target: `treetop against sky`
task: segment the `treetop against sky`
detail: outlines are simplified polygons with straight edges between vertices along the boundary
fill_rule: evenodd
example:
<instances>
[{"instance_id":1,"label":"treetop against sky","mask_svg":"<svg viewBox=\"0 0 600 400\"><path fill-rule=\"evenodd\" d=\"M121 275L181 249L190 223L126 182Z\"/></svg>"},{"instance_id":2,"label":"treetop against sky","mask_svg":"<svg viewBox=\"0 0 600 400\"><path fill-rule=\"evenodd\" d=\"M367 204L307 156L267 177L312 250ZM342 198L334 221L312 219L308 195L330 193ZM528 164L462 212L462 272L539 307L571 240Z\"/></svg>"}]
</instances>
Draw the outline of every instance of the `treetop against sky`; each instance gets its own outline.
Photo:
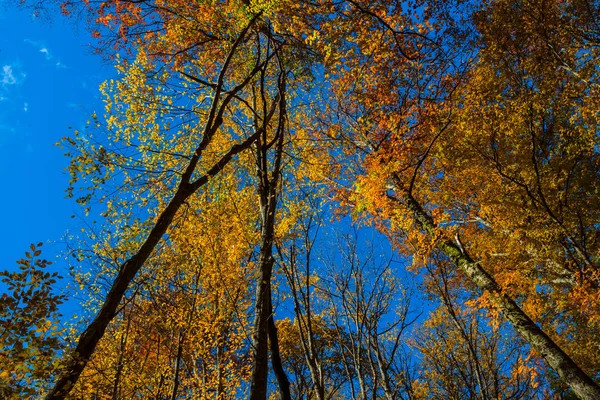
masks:
<instances>
[{"instance_id":1,"label":"treetop against sky","mask_svg":"<svg viewBox=\"0 0 600 400\"><path fill-rule=\"evenodd\" d=\"M15 241L28 234L60 235L64 227L78 226L78 235L69 235L70 280L79 287L85 318L62 331L57 326L52 276L39 272L47 266L34 246L4 284L41 290L38 298L17 290L2 299L7 326L21 334L7 334L3 347L21 356L5 361L3 393L36 393L51 399L94 396L179 398L244 396L262 400L270 396L425 398L544 398L552 393L599 399L598 382L600 333L599 221L598 84L599 4L583 0L549 2L501 0L475 2L319 1L301 4L287 1L115 1L63 3L60 11L84 29L76 40L99 49L110 68L102 68L98 58L76 54L64 40L75 27L33 24L18 10L5 13L23 38L3 42L1 51L0 126L8 183L25 201L5 195ZM393 260L402 260L436 311L414 318L415 298ZM353 225L374 229L392 257L363 244ZM65 188L81 209L57 200L56 187ZM44 362L28 362L19 343L30 343L27 354L45 353ZM59 162L60 151L45 146L71 130L60 142L69 162ZM53 167L67 167L67 178L42 178ZM29 208L30 225L15 211ZM41 229L56 215L55 231ZM51 209L42 219L39 203ZM47 320L46 329L31 323Z\"/></svg>"}]
</instances>

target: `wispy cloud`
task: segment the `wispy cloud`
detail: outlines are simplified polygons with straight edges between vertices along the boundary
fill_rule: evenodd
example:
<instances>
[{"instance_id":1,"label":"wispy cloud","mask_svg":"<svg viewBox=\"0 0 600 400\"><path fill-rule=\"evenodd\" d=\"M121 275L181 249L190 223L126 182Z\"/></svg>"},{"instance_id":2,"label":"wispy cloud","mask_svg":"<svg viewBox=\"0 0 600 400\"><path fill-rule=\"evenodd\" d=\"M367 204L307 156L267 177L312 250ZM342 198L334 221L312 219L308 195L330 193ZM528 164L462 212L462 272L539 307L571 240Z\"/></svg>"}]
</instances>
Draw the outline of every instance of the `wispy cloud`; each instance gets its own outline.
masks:
<instances>
[{"instance_id":1,"label":"wispy cloud","mask_svg":"<svg viewBox=\"0 0 600 400\"><path fill-rule=\"evenodd\" d=\"M1 109L7 109L7 104L13 104L9 107L13 107L20 102L18 101L15 105L15 97L20 98L20 92L17 88L22 83L26 76L26 74L22 72L19 61L0 66L0 102L4 103Z\"/></svg>"},{"instance_id":2,"label":"wispy cloud","mask_svg":"<svg viewBox=\"0 0 600 400\"><path fill-rule=\"evenodd\" d=\"M44 54L47 60L48 60L52 59L52 55L51 57L49 50L45 47L44 47L39 50L39 51Z\"/></svg>"},{"instance_id":3,"label":"wispy cloud","mask_svg":"<svg viewBox=\"0 0 600 400\"><path fill-rule=\"evenodd\" d=\"M48 61L55 61L54 66L58 68L68 68L64 63L60 62L60 60L53 56L52 51L42 42L29 39L24 39L24 42L33 46L37 48L44 56Z\"/></svg>"},{"instance_id":4,"label":"wispy cloud","mask_svg":"<svg viewBox=\"0 0 600 400\"><path fill-rule=\"evenodd\" d=\"M28 110L28 104L26 101L23 106L23 111L27 112Z\"/></svg>"},{"instance_id":5,"label":"wispy cloud","mask_svg":"<svg viewBox=\"0 0 600 400\"><path fill-rule=\"evenodd\" d=\"M2 68L0 83L3 86L14 85L19 83L25 78L26 74L17 72L14 65L4 65Z\"/></svg>"},{"instance_id":6,"label":"wispy cloud","mask_svg":"<svg viewBox=\"0 0 600 400\"><path fill-rule=\"evenodd\" d=\"M18 61L17 63L9 64L2 66L2 69L0 73L0 86L7 87L7 86L19 84L25 79L26 75L25 73L19 71L20 67Z\"/></svg>"},{"instance_id":7,"label":"wispy cloud","mask_svg":"<svg viewBox=\"0 0 600 400\"><path fill-rule=\"evenodd\" d=\"M3 66L2 79L1 81L3 85L9 85L16 84L17 82L13 72L12 66L8 65L4 65L6 66Z\"/></svg>"},{"instance_id":8,"label":"wispy cloud","mask_svg":"<svg viewBox=\"0 0 600 400\"><path fill-rule=\"evenodd\" d=\"M41 48L43 47L43 44L40 42L36 41L26 38L24 40L25 44L26 43L36 47Z\"/></svg>"}]
</instances>

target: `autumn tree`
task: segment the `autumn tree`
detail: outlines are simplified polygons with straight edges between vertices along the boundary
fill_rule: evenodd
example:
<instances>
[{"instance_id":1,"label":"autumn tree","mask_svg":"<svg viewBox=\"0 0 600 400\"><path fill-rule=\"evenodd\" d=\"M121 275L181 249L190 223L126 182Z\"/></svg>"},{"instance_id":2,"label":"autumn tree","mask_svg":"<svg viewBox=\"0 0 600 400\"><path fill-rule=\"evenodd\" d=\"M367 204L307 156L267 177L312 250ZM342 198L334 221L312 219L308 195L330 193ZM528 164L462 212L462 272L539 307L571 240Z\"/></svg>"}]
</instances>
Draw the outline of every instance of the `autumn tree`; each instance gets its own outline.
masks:
<instances>
[{"instance_id":1,"label":"autumn tree","mask_svg":"<svg viewBox=\"0 0 600 400\"><path fill-rule=\"evenodd\" d=\"M405 77L410 91L402 96L389 92L390 85L385 80L364 82L352 77L353 86L340 77L341 105L348 111L347 126L353 128L351 143L364 144L366 174L358 179L353 195L359 209L367 209L382 222L382 226L409 254L416 247L425 258L437 246L483 294L480 304L499 310L582 398L599 397L598 387L571 357L593 374L588 366L595 353L579 358L576 346L587 341L596 325L589 304L574 305L575 298L595 299L594 264L589 252L595 217L592 206L584 210L578 200L595 203L588 185L596 180L594 141L596 118L587 110L595 108L593 72L588 72L593 38L582 34L574 11L581 3L496 2L478 4L474 13L446 14L433 5L427 8L439 23L439 29L455 27L456 14L473 31L464 39L478 50L432 59L426 45L413 55L416 62L387 61L408 59L402 51L383 44L369 53L374 61L370 65L375 76ZM541 329L531 318L543 323L557 308L544 308L555 302L567 305L555 325L546 322ZM581 280L572 286L562 279L574 274ZM559 59L582 70L580 74L564 66ZM580 265L570 273L559 266ZM381 33L395 34L381 22ZM443 52L450 48L443 41L436 45ZM382 10L378 17L384 21L389 10ZM577 328L577 335L566 332Z\"/></svg>"},{"instance_id":2,"label":"autumn tree","mask_svg":"<svg viewBox=\"0 0 600 400\"><path fill-rule=\"evenodd\" d=\"M73 393L74 397L104 396L125 398L162 396L174 399L196 395L230 397L244 390L250 375L250 356L247 341L249 337L252 275L254 271L252 252L258 240L255 225L256 204L251 188L240 189L235 174L224 174L211 181L205 191L189 201L189 207L170 237L168 244L161 247L150 263L141 270L120 312L109 326L106 335L100 342ZM105 247L109 251L114 251L108 242Z\"/></svg>"},{"instance_id":3,"label":"autumn tree","mask_svg":"<svg viewBox=\"0 0 600 400\"><path fill-rule=\"evenodd\" d=\"M105 217L116 227L128 226L137 227L136 231L127 233L130 250L120 254L119 271L100 311L80 338L71 364L48 398L62 398L77 379L110 321L114 316L131 281L153 252L188 199L230 163L233 158L263 137L274 115L281 121L285 112L279 109L284 102L283 85L266 86L267 66L274 62L282 44L268 36L262 11L254 12L242 3L208 6L173 5L173 9L145 3L119 3L115 9L106 2L98 8L98 20L112 29L119 27L119 40L125 44L135 41L135 55L132 61L119 57L118 67L123 73L122 79L107 84L107 125L108 139L99 145L81 134L78 139L69 139L69 144L75 148L72 166L73 183L78 185L82 176L90 185L80 202L85 203L93 198L109 202ZM131 215L131 199L137 199L152 217L149 221ZM260 109L249 100L258 80L262 86ZM102 193L112 176L118 187L117 194L109 197ZM177 37L181 32L188 32L181 41L171 40L171 36ZM154 17L160 16L160 29L154 29ZM260 121L246 126L243 120Z\"/></svg>"},{"instance_id":4,"label":"autumn tree","mask_svg":"<svg viewBox=\"0 0 600 400\"><path fill-rule=\"evenodd\" d=\"M529 352L522 339L516 338L509 327L496 315L490 315L487 311L473 306L473 296L462 285L458 276L450 264L442 257L435 257L430 264L426 266L427 272L423 285L426 292L438 301L439 305L427 318L410 343L423 355L420 364L420 375L414 383L417 398L458 398L486 399L509 398L520 399L544 398L549 394L543 390L548 387L540 375L539 359Z\"/></svg>"},{"instance_id":5,"label":"autumn tree","mask_svg":"<svg viewBox=\"0 0 600 400\"><path fill-rule=\"evenodd\" d=\"M36 245L32 244L24 259L17 260L18 270L1 270L2 293L0 300L0 394L5 399L17 399L40 395L45 388L48 376L52 376L58 367L60 352L65 344L61 339L64 329L60 322L61 315L58 308L65 300L64 294L57 294L54 287L59 277L57 272L46 272L46 268L52 263L40 257L42 242Z\"/></svg>"},{"instance_id":6,"label":"autumn tree","mask_svg":"<svg viewBox=\"0 0 600 400\"><path fill-rule=\"evenodd\" d=\"M281 244L278 245L279 260L287 282L292 300L295 317L293 321L287 320L282 322L284 344L283 350L292 362L291 370L294 371L296 396L312 395L321 400L325 398L325 359L326 346L322 342L327 340L323 331L327 329L315 311L316 305L312 299L316 276L311 269L311 265L313 242L312 238L315 233L314 218L319 214L312 212L308 212L296 219L294 230L299 233L295 239L288 242L285 247ZM303 373L302 368L306 368L307 374Z\"/></svg>"},{"instance_id":7,"label":"autumn tree","mask_svg":"<svg viewBox=\"0 0 600 400\"><path fill-rule=\"evenodd\" d=\"M347 375L349 397L359 399L378 397L393 399L410 397L412 393L410 376L412 372L406 346L407 331L419 315L412 309L409 289L401 283L401 279L392 264L393 259L381 257L372 243L361 244L355 230L339 237L335 247L340 254L333 254L326 260L328 273L323 276L318 289L327 305L330 315L330 322L336 329L336 342L340 346L341 362Z\"/></svg>"},{"instance_id":8,"label":"autumn tree","mask_svg":"<svg viewBox=\"0 0 600 400\"><path fill-rule=\"evenodd\" d=\"M176 397L186 393L186 380L202 368L186 367L187 360L207 359L202 376L212 382L197 390L225 395L225 386L248 373L236 360L233 377L224 380L222 363L244 353L251 368L248 392L253 400L267 398L270 356L282 398L292 397L281 354L297 355L297 349L279 349L273 292L274 283L288 285L296 320L280 325L290 335L298 335L307 368L297 370L306 394L312 390L319 399L341 391L327 380L325 361L339 354L350 396L413 397L409 369L400 356L408 312L401 302L398 315L392 316L400 287L388 264L376 268L360 259L356 247L347 250L345 267L323 275L311 260L310 227L297 229L311 214L302 195L306 182L319 187L314 196L340 201L341 209L385 232L397 252L412 259L414 272L425 271L434 259L452 270L453 284L474 294L470 305L454 306L451 297L440 297L453 325L429 325L433 337L443 330L468 351L459 357L474 366L477 396L494 396L480 365L498 356L478 341L495 340L499 332L468 323L461 315L502 314L535 352L582 398L600 398L600 388L591 378L600 371L599 353L586 350L598 347L598 222L597 91L598 5L585 0L551 1L488 0L479 2L326 0L307 3L276 1L182 2L178 0L63 3L63 12L89 15L97 36L116 65L119 77L102 85L106 103L105 116L93 116L95 128L65 140L72 158L70 192L85 208L101 208L107 229L95 235L91 252L109 286L100 294L98 311L81 336L49 398L64 398L74 386L83 393L90 388L78 380L88 362L93 363L85 377L115 396L144 391L125 379L125 369L137 365L130 352L138 346L151 362L140 369L154 382L143 395ZM192 333L209 320L205 349L195 348ZM237 295L233 298L211 283L224 278ZM330 319L318 307L319 296L334 311ZM519 394L523 385L513 382L501 386ZM334 343L326 339L332 326L338 334ZM170 310L166 320L158 318L160 307ZM225 224L202 210L224 215ZM200 293L210 301L198 303Z\"/></svg>"},{"instance_id":9,"label":"autumn tree","mask_svg":"<svg viewBox=\"0 0 600 400\"><path fill-rule=\"evenodd\" d=\"M289 367L294 373L293 382L297 391L311 398L328 399L341 397L354 398L367 398L373 396L382 396L386 398L401 398L411 391L411 368L405 344L408 328L417 319L410 302L411 296L401 284L396 269L391 267L391 262L376 251L374 243L370 246L358 238L358 232L351 229L345 233L329 231L330 226L324 227L321 219L325 213L309 212L297 225L298 237L286 247L278 249L285 274L295 318L289 321L282 321L282 351L294 365ZM337 229L344 230L339 222Z\"/></svg>"},{"instance_id":10,"label":"autumn tree","mask_svg":"<svg viewBox=\"0 0 600 400\"><path fill-rule=\"evenodd\" d=\"M514 341L512 335L503 334L499 328L493 326L481 315L481 311L452 309L453 315L446 308L439 308L431 315L414 339L414 346L424 356L420 365L420 375L414 383L416 398L481 399L495 399L499 398L522 399L544 398L541 385L536 381L537 365L521 354L527 353L518 341Z\"/></svg>"}]
</instances>

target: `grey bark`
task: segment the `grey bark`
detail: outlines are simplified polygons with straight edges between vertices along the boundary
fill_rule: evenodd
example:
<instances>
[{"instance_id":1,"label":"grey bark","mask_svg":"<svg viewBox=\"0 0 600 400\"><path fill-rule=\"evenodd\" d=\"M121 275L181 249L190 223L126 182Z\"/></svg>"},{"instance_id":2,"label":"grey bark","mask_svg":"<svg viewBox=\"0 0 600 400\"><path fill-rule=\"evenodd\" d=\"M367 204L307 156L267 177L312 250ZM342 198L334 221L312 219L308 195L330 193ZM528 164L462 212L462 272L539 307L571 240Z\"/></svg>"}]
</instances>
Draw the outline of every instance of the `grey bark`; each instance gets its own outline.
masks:
<instances>
[{"instance_id":1,"label":"grey bark","mask_svg":"<svg viewBox=\"0 0 600 400\"><path fill-rule=\"evenodd\" d=\"M583 400L600 400L600 387L521 309L517 303L506 295L491 275L486 272L480 264L474 261L462 246L448 239L442 239L437 243L437 247L475 284L485 292L489 293L495 304L514 328L530 345L536 351L540 354L557 373L564 382ZM417 201L409 191L404 196L407 207L412 213L418 225L429 235L433 237L436 231L436 226L433 219Z\"/></svg>"}]
</instances>

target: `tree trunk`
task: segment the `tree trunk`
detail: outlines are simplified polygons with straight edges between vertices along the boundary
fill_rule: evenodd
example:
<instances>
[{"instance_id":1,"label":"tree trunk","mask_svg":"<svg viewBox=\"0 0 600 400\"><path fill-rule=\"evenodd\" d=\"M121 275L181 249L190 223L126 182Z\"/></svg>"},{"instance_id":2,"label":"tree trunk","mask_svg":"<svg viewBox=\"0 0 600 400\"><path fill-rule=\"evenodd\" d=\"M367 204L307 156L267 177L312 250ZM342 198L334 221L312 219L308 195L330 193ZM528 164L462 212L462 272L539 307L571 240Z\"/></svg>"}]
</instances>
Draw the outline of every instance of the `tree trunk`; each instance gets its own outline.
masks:
<instances>
[{"instance_id":1,"label":"tree trunk","mask_svg":"<svg viewBox=\"0 0 600 400\"><path fill-rule=\"evenodd\" d=\"M171 396L171 400L175 400L177 399L180 377L179 377L181 366L181 362L183 351L183 346L185 338L185 334L182 332L183 328L179 328L178 343L176 358L176 365L174 377L173 382L173 387Z\"/></svg>"},{"instance_id":2,"label":"tree trunk","mask_svg":"<svg viewBox=\"0 0 600 400\"><path fill-rule=\"evenodd\" d=\"M220 71L208 118L199 145L193 152L175 192L168 205L160 214L156 223L136 254L123 263L115 280L98 314L81 335L74 352L66 364L54 387L46 396L46 400L62 400L68 395L79 378L109 323L115 315L119 305L132 280L149 257L168 229L179 209L189 197L227 166L234 156L250 147L260 136L262 132L258 130L242 142L234 145L203 175L195 180L192 178L203 152L211 142L223 122L223 115L229 103L239 91L246 87L266 62L258 63L240 84L223 96L225 77L234 54L250 29L263 13L259 12L238 35L229 52ZM265 116L267 123L271 116Z\"/></svg>"},{"instance_id":3,"label":"tree trunk","mask_svg":"<svg viewBox=\"0 0 600 400\"><path fill-rule=\"evenodd\" d=\"M273 253L273 247L275 236L275 217L277 206L277 193L281 171L281 164L283 155L284 133L286 113L285 78L285 72L281 70L279 80L279 119L274 138L270 139L267 134L269 129L264 124L262 128L262 135L256 143L256 156L261 224L261 245L258 266L259 270L255 306L255 313L253 339L254 361L250 389L250 400L266 400L268 377L268 352L269 320L272 316L271 301L271 279L274 262ZM272 146L275 146L272 162L269 157L269 151ZM282 367L277 373L285 375ZM286 387L282 386L282 397ZM273 168L268 168L271 161ZM264 85L263 78L260 85ZM263 93L264 87L260 87ZM275 330L270 334L276 334Z\"/></svg>"},{"instance_id":4,"label":"tree trunk","mask_svg":"<svg viewBox=\"0 0 600 400\"><path fill-rule=\"evenodd\" d=\"M269 301L270 314L268 320L268 332L271 356L271 361L273 368L280 390L282 400L291 400L290 383L284 370L280 353L276 325L275 327L271 298Z\"/></svg>"},{"instance_id":5,"label":"tree trunk","mask_svg":"<svg viewBox=\"0 0 600 400\"><path fill-rule=\"evenodd\" d=\"M270 312L268 305L268 299L270 291L270 282L273 263L272 255L261 249L261 255L259 265L261 269L257 286L257 290L255 304L255 313L253 339L253 360L254 364L251 379L250 400L266 400L267 395L268 363L268 320Z\"/></svg>"},{"instance_id":6,"label":"tree trunk","mask_svg":"<svg viewBox=\"0 0 600 400\"><path fill-rule=\"evenodd\" d=\"M579 367L536 323L532 321L516 302L503 293L501 288L489 274L483 269L479 263L475 262L462 247L448 239L437 242L437 247L475 284L485 292L489 293L495 304L514 328L530 345L533 349L539 353L558 374L563 381L583 400L600 400L600 387L584 372ZM433 219L416 200L411 193L406 193L405 198L408 208L412 212L417 223L430 236L435 236L436 226Z\"/></svg>"}]
</instances>

